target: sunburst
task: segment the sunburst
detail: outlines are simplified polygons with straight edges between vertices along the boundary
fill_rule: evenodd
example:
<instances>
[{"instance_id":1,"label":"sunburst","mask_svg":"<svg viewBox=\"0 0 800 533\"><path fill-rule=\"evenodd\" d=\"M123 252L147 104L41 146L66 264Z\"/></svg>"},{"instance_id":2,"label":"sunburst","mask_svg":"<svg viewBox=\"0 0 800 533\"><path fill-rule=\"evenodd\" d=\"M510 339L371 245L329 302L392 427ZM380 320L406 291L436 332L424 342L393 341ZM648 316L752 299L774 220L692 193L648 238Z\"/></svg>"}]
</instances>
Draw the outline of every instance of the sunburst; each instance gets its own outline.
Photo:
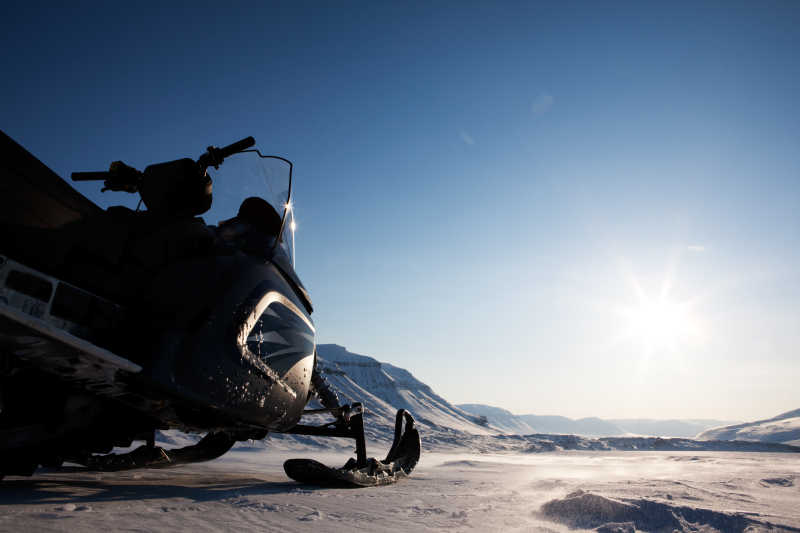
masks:
<instances>
[{"instance_id":1,"label":"sunburst","mask_svg":"<svg viewBox=\"0 0 800 533\"><path fill-rule=\"evenodd\" d=\"M624 337L641 343L648 353L658 352L675 351L690 344L699 337L700 321L695 315L691 301L677 301L670 298L668 294L661 294L655 297L650 297L642 292L636 305L620 309L620 313L625 322Z\"/></svg>"}]
</instances>

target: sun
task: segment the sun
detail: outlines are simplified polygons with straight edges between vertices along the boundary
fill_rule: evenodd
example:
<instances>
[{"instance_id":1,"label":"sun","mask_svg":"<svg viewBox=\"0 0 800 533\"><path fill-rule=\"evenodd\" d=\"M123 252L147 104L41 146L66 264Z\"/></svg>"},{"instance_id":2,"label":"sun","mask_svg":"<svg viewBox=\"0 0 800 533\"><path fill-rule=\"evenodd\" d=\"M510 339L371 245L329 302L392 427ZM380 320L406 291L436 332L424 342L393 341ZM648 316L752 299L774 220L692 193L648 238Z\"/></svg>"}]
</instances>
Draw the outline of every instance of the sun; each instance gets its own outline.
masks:
<instances>
[{"instance_id":1,"label":"sun","mask_svg":"<svg viewBox=\"0 0 800 533\"><path fill-rule=\"evenodd\" d=\"M626 318L627 336L640 341L649 351L675 349L690 342L696 335L698 325L696 319L693 315L691 307L687 302L675 302L664 296L653 299L647 298L642 298L638 305L623 310L623 314Z\"/></svg>"}]
</instances>

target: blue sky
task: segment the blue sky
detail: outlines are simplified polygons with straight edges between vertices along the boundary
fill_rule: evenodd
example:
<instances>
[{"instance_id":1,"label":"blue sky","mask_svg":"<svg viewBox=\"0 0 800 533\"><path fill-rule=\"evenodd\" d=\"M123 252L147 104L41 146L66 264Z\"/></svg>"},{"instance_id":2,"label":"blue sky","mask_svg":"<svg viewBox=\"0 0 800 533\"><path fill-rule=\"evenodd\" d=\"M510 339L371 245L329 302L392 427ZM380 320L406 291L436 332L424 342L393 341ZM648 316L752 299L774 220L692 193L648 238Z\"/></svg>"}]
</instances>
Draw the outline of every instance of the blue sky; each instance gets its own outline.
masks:
<instances>
[{"instance_id":1,"label":"blue sky","mask_svg":"<svg viewBox=\"0 0 800 533\"><path fill-rule=\"evenodd\" d=\"M409 369L452 402L484 402L524 413L596 416L758 418L799 406L800 276L797 271L800 222L800 61L800 7L796 2L546 3L527 2L345 3L142 3L132 7L85 2L76 7L12 2L3 5L1 127L64 177L74 170L102 169L119 158L136 167L185 156L253 134L262 149L295 161L298 271L313 295L319 341L337 343ZM79 190L105 204L117 202L88 185Z\"/></svg>"}]
</instances>

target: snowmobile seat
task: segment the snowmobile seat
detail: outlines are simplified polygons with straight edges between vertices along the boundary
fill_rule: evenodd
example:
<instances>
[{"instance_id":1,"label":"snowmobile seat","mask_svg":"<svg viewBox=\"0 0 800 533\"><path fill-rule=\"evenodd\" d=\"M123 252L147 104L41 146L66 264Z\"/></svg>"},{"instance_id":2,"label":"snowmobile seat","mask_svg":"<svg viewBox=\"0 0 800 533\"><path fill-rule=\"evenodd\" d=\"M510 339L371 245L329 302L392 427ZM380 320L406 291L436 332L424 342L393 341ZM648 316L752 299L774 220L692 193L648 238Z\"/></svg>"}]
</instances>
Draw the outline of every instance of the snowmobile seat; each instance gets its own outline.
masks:
<instances>
[{"instance_id":1,"label":"snowmobile seat","mask_svg":"<svg viewBox=\"0 0 800 533\"><path fill-rule=\"evenodd\" d=\"M102 213L102 209L82 195L49 168L4 133L0 131L0 251L44 271L52 271L53 259L63 241L58 239L56 230L70 223Z\"/></svg>"},{"instance_id":2,"label":"snowmobile seat","mask_svg":"<svg viewBox=\"0 0 800 533\"><path fill-rule=\"evenodd\" d=\"M98 206L77 191L45 165L4 133L0 130L0 223L41 228L57 228L67 223L103 211Z\"/></svg>"}]
</instances>

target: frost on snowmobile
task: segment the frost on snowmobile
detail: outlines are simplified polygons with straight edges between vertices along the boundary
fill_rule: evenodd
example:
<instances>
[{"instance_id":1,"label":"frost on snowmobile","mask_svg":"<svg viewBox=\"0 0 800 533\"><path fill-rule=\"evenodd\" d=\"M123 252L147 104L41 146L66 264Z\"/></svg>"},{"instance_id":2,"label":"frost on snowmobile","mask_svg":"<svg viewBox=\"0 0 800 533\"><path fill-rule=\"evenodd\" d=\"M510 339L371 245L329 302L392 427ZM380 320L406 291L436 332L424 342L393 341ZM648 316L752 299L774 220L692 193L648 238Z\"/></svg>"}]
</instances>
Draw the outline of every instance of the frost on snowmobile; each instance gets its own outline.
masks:
<instances>
[{"instance_id":1,"label":"frost on snowmobile","mask_svg":"<svg viewBox=\"0 0 800 533\"><path fill-rule=\"evenodd\" d=\"M103 180L105 190L139 193L146 210L114 206L102 209L80 194L10 138L0 133L0 436L0 475L30 475L40 466L57 467L66 461L103 471L170 466L213 459L227 452L236 441L264 438L268 432L354 438L357 456L340 469L330 469L310 460L289 460L284 468L291 477L303 482L365 486L390 483L409 474L420 456L419 436L409 413L398 411L394 445L384 461L367 459L361 405L342 406L316 370L315 335L310 297L294 271L290 161L255 151L252 136L222 149L211 147L197 160L183 159L149 166L142 172L116 161L107 172L73 173L73 180ZM155 446L155 431L172 428L206 434L197 444L171 451ZM316 393L335 420L320 427L299 424L307 403ZM126 454L110 454L114 446L129 446L138 439L147 443ZM200 215L221 223L207 226ZM212 177L222 189L212 192Z\"/></svg>"}]
</instances>

